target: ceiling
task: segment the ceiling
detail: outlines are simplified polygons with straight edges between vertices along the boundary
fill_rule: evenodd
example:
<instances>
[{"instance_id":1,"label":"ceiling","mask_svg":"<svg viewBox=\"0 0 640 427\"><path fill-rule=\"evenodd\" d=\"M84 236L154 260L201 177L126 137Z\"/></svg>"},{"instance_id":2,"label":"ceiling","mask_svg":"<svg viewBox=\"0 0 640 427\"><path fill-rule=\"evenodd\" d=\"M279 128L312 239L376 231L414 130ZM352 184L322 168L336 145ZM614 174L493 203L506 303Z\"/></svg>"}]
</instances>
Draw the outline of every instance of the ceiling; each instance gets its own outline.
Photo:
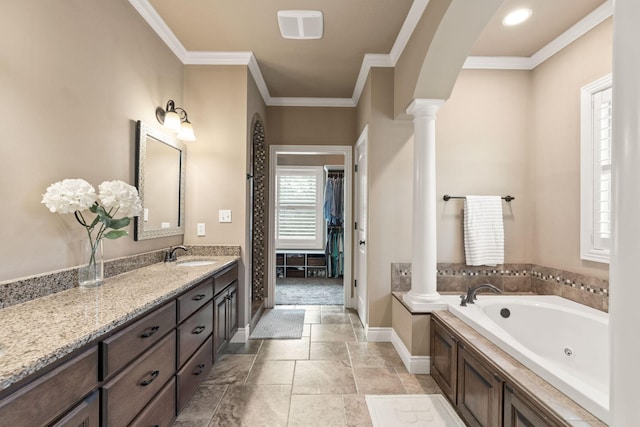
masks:
<instances>
[{"instance_id":1,"label":"ceiling","mask_svg":"<svg viewBox=\"0 0 640 427\"><path fill-rule=\"evenodd\" d=\"M264 82L257 82L264 95L274 98L320 98L351 99L357 97L358 84L362 84L362 71L366 53L373 58L388 56L395 50L395 57L390 60L393 65L428 0L422 0L235 0L231 1L213 0L129 0L140 11L140 3L157 16L155 29L188 53L252 53ZM470 52L471 56L512 56L529 58L605 2L604 0L506 0L479 38ZM324 16L324 37L318 40L298 40L284 39L280 36L276 14L278 10L305 9L322 11ZM533 10L532 19L518 27L504 27L501 23L504 14L517 7L527 7Z\"/></svg>"}]
</instances>

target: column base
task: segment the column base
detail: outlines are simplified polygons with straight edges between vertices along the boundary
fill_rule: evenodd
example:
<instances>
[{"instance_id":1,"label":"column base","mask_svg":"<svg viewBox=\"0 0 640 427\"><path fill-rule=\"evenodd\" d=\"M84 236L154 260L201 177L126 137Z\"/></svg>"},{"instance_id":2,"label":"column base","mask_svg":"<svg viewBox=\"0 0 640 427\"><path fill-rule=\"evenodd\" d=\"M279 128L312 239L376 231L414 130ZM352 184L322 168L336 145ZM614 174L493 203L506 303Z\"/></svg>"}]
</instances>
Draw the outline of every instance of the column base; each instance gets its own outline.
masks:
<instances>
[{"instance_id":1,"label":"column base","mask_svg":"<svg viewBox=\"0 0 640 427\"><path fill-rule=\"evenodd\" d=\"M437 292L430 294L418 294L412 290L403 295L403 302L409 307L412 312L430 312L436 310L446 309L448 304L444 300L441 295Z\"/></svg>"}]
</instances>

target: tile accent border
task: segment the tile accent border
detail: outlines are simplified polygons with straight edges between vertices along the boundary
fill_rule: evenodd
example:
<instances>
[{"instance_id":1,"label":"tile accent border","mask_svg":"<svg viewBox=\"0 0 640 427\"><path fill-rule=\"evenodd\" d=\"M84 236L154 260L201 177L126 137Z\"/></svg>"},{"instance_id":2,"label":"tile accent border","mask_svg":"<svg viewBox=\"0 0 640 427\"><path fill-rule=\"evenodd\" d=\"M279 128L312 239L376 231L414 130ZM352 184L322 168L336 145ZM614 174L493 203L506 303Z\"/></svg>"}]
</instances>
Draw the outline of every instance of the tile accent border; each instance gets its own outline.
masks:
<instances>
[{"instance_id":1,"label":"tile accent border","mask_svg":"<svg viewBox=\"0 0 640 427\"><path fill-rule=\"evenodd\" d=\"M69 289L77 286L78 267L71 268L0 282L0 309ZM165 249L104 261L104 276L108 278L157 263L162 262L164 258ZM240 256L241 252L240 246L195 246L188 246L188 255L205 256Z\"/></svg>"},{"instance_id":2,"label":"tile accent border","mask_svg":"<svg viewBox=\"0 0 640 427\"><path fill-rule=\"evenodd\" d=\"M437 270L437 288L439 292L464 292L468 287L481 283L490 283L506 292L514 292L558 295L602 311L608 312L609 289L608 280L533 264L505 264L494 267L482 266L468 266L463 263L438 263ZM411 263L391 263L391 292L408 292L411 288Z\"/></svg>"}]
</instances>

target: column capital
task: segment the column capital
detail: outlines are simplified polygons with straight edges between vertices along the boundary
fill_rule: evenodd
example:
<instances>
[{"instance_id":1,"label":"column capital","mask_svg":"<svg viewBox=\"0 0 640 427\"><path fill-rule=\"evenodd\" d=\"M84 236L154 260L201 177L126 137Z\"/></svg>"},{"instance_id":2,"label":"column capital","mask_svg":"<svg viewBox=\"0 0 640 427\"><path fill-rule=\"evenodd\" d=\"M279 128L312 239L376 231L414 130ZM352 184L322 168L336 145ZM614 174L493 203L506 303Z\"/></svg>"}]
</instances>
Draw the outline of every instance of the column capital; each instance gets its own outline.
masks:
<instances>
[{"instance_id":1,"label":"column capital","mask_svg":"<svg viewBox=\"0 0 640 427\"><path fill-rule=\"evenodd\" d=\"M446 101L442 99L414 99L413 101L406 110L407 114L413 115L414 117L423 116L430 116L435 117L436 113L439 109Z\"/></svg>"}]
</instances>

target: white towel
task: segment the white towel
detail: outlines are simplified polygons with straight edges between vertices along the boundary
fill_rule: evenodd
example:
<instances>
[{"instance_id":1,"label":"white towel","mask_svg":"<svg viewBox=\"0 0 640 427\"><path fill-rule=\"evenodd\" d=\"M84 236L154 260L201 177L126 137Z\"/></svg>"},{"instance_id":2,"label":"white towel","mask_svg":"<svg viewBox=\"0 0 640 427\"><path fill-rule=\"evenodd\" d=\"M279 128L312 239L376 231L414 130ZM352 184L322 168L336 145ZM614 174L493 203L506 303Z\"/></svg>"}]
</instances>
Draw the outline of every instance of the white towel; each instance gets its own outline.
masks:
<instances>
[{"instance_id":1,"label":"white towel","mask_svg":"<svg viewBox=\"0 0 640 427\"><path fill-rule=\"evenodd\" d=\"M501 196L466 196L464 207L464 243L466 258L466 264L473 266L484 265L493 266L504 263L504 233Z\"/></svg>"}]
</instances>

